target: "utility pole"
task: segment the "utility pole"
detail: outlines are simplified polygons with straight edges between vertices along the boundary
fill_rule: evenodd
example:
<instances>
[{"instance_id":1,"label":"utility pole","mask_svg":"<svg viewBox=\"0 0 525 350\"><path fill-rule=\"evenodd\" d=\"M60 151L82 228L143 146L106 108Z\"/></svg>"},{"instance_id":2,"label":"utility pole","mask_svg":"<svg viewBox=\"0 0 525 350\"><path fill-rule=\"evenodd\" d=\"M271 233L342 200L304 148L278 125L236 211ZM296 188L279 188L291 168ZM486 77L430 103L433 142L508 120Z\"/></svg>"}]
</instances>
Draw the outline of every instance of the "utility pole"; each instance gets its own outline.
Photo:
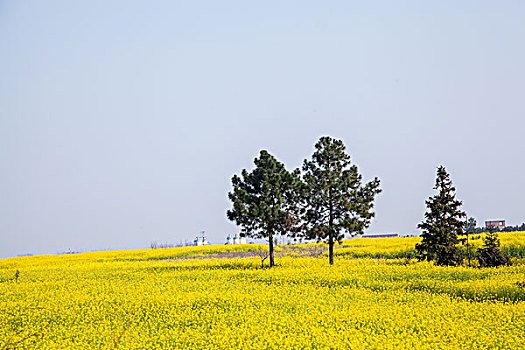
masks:
<instances>
[{"instance_id":1,"label":"utility pole","mask_svg":"<svg viewBox=\"0 0 525 350\"><path fill-rule=\"evenodd\" d=\"M469 234L470 228L468 228L466 234L467 238L467 242L466 244L467 248L468 264L469 268L471 265L471 261L469 245Z\"/></svg>"},{"instance_id":2,"label":"utility pole","mask_svg":"<svg viewBox=\"0 0 525 350\"><path fill-rule=\"evenodd\" d=\"M471 264L471 258L469 240L469 234L475 229L476 225L477 224L475 219L471 217L472 218L468 218L467 216L467 221L465 225L465 231L467 238L466 246L467 248L468 265L470 268Z\"/></svg>"}]
</instances>

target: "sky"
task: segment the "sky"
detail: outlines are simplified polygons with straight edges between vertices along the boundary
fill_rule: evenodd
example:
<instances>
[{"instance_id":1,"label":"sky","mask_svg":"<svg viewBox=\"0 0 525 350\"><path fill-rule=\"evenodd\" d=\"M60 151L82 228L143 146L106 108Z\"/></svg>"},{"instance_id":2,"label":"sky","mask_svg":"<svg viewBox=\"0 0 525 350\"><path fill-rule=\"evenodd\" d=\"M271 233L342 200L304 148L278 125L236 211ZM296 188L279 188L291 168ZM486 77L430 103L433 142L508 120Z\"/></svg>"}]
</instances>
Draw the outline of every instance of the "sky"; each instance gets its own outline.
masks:
<instances>
[{"instance_id":1,"label":"sky","mask_svg":"<svg viewBox=\"0 0 525 350\"><path fill-rule=\"evenodd\" d=\"M0 0L0 257L33 254L148 247L152 241L176 244L191 240L203 229L209 241L220 243L240 229L226 219L232 175L253 167L253 159L265 148L292 171L312 155L314 143L324 134L341 140L366 181L379 176L383 191L375 201L376 216L366 233L415 234L426 210L425 201L433 192L437 166L447 167L465 211L481 224L488 219L505 219L510 226L525 222L525 129L525 1L261 1L119 1L16 1Z\"/></svg>"}]
</instances>

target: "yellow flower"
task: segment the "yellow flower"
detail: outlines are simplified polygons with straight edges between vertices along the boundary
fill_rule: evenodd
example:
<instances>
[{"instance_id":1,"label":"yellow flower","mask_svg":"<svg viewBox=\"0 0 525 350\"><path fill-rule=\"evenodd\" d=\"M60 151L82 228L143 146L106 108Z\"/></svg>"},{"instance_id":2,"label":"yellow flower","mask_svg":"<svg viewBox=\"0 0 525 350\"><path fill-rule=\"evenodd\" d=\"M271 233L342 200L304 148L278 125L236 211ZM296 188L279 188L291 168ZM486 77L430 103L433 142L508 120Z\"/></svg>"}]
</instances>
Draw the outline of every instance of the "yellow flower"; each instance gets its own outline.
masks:
<instances>
[{"instance_id":1,"label":"yellow flower","mask_svg":"<svg viewBox=\"0 0 525 350\"><path fill-rule=\"evenodd\" d=\"M261 268L261 258L257 255L258 245L214 246L99 252L68 255L24 257L0 260L0 349L23 348L52 349L307 349L437 349L472 348L517 349L525 347L525 290L516 282L525 282L525 265L518 260L513 266L485 269L463 267L442 267L405 258L391 259L411 250L419 238L357 239L345 241L336 251L336 263L331 267L323 254L324 244L311 244L279 247L275 268ZM525 246L525 233L501 234L502 246ZM20 270L18 281L12 277Z\"/></svg>"}]
</instances>

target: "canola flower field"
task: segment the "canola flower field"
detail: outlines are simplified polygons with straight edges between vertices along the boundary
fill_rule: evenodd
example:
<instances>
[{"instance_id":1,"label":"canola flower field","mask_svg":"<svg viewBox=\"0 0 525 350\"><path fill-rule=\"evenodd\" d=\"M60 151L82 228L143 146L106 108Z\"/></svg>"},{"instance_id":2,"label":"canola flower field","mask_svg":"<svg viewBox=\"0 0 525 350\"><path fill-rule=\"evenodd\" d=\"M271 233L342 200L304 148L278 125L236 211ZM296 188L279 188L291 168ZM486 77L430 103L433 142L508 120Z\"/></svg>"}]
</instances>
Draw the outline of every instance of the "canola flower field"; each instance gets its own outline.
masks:
<instances>
[{"instance_id":1,"label":"canola flower field","mask_svg":"<svg viewBox=\"0 0 525 350\"><path fill-rule=\"evenodd\" d=\"M410 259L410 253L419 238L351 239L338 246L334 267L329 265L324 244L305 244L278 247L275 269L261 268L260 245L187 247L20 257L0 260L0 349L329 349L525 349L525 269L525 261L519 255L525 246L525 232L500 233L503 248L510 247L516 252L513 265L498 268L440 267ZM474 238L473 243L479 246L482 240Z\"/></svg>"}]
</instances>

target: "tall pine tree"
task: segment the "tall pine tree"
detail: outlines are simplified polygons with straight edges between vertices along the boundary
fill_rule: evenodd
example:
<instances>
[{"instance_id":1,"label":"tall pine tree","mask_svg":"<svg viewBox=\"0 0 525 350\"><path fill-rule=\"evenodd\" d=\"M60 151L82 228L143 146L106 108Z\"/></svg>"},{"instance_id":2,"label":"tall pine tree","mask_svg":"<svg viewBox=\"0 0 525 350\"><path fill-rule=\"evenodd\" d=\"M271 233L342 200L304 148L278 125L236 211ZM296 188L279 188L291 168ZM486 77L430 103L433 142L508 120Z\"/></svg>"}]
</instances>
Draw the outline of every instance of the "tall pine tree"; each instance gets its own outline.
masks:
<instances>
[{"instance_id":1,"label":"tall pine tree","mask_svg":"<svg viewBox=\"0 0 525 350\"><path fill-rule=\"evenodd\" d=\"M232 202L233 208L227 211L227 218L242 227L242 235L254 238L267 238L269 245L269 253L270 267L274 266L274 238L276 234L284 235L292 229L295 221L293 216L296 192L295 187L298 181L296 174L292 174L286 170L283 164L278 161L266 151L262 150L259 157L254 160L256 168L250 172L243 168L240 176L234 175L232 179L233 191L227 195Z\"/></svg>"},{"instance_id":2,"label":"tall pine tree","mask_svg":"<svg viewBox=\"0 0 525 350\"><path fill-rule=\"evenodd\" d=\"M456 245L458 241L457 235L463 232L465 213L460 209L462 202L456 199L455 190L449 175L444 166L439 166L437 170L437 176L434 189L438 191L436 195L429 198L426 203L428 210L425 214L425 220L417 226L422 230L422 242L416 245L417 256L419 260L425 260L434 261L439 265L454 265L459 263L463 260L459 249Z\"/></svg>"},{"instance_id":3,"label":"tall pine tree","mask_svg":"<svg viewBox=\"0 0 525 350\"><path fill-rule=\"evenodd\" d=\"M341 141L326 136L320 138L315 147L315 151L312 156L312 160L305 160L303 166L303 182L302 195L304 211L303 220L305 229L303 233L306 239L327 240L329 245L329 261L332 265L334 261L334 243L343 239L345 232L352 235L362 233L364 229L369 226L371 218L376 214L372 213L374 197L381 192L379 187L380 182L378 178L362 185L362 176L358 171L357 166L351 164L350 157L345 151L345 144Z\"/></svg>"}]
</instances>

